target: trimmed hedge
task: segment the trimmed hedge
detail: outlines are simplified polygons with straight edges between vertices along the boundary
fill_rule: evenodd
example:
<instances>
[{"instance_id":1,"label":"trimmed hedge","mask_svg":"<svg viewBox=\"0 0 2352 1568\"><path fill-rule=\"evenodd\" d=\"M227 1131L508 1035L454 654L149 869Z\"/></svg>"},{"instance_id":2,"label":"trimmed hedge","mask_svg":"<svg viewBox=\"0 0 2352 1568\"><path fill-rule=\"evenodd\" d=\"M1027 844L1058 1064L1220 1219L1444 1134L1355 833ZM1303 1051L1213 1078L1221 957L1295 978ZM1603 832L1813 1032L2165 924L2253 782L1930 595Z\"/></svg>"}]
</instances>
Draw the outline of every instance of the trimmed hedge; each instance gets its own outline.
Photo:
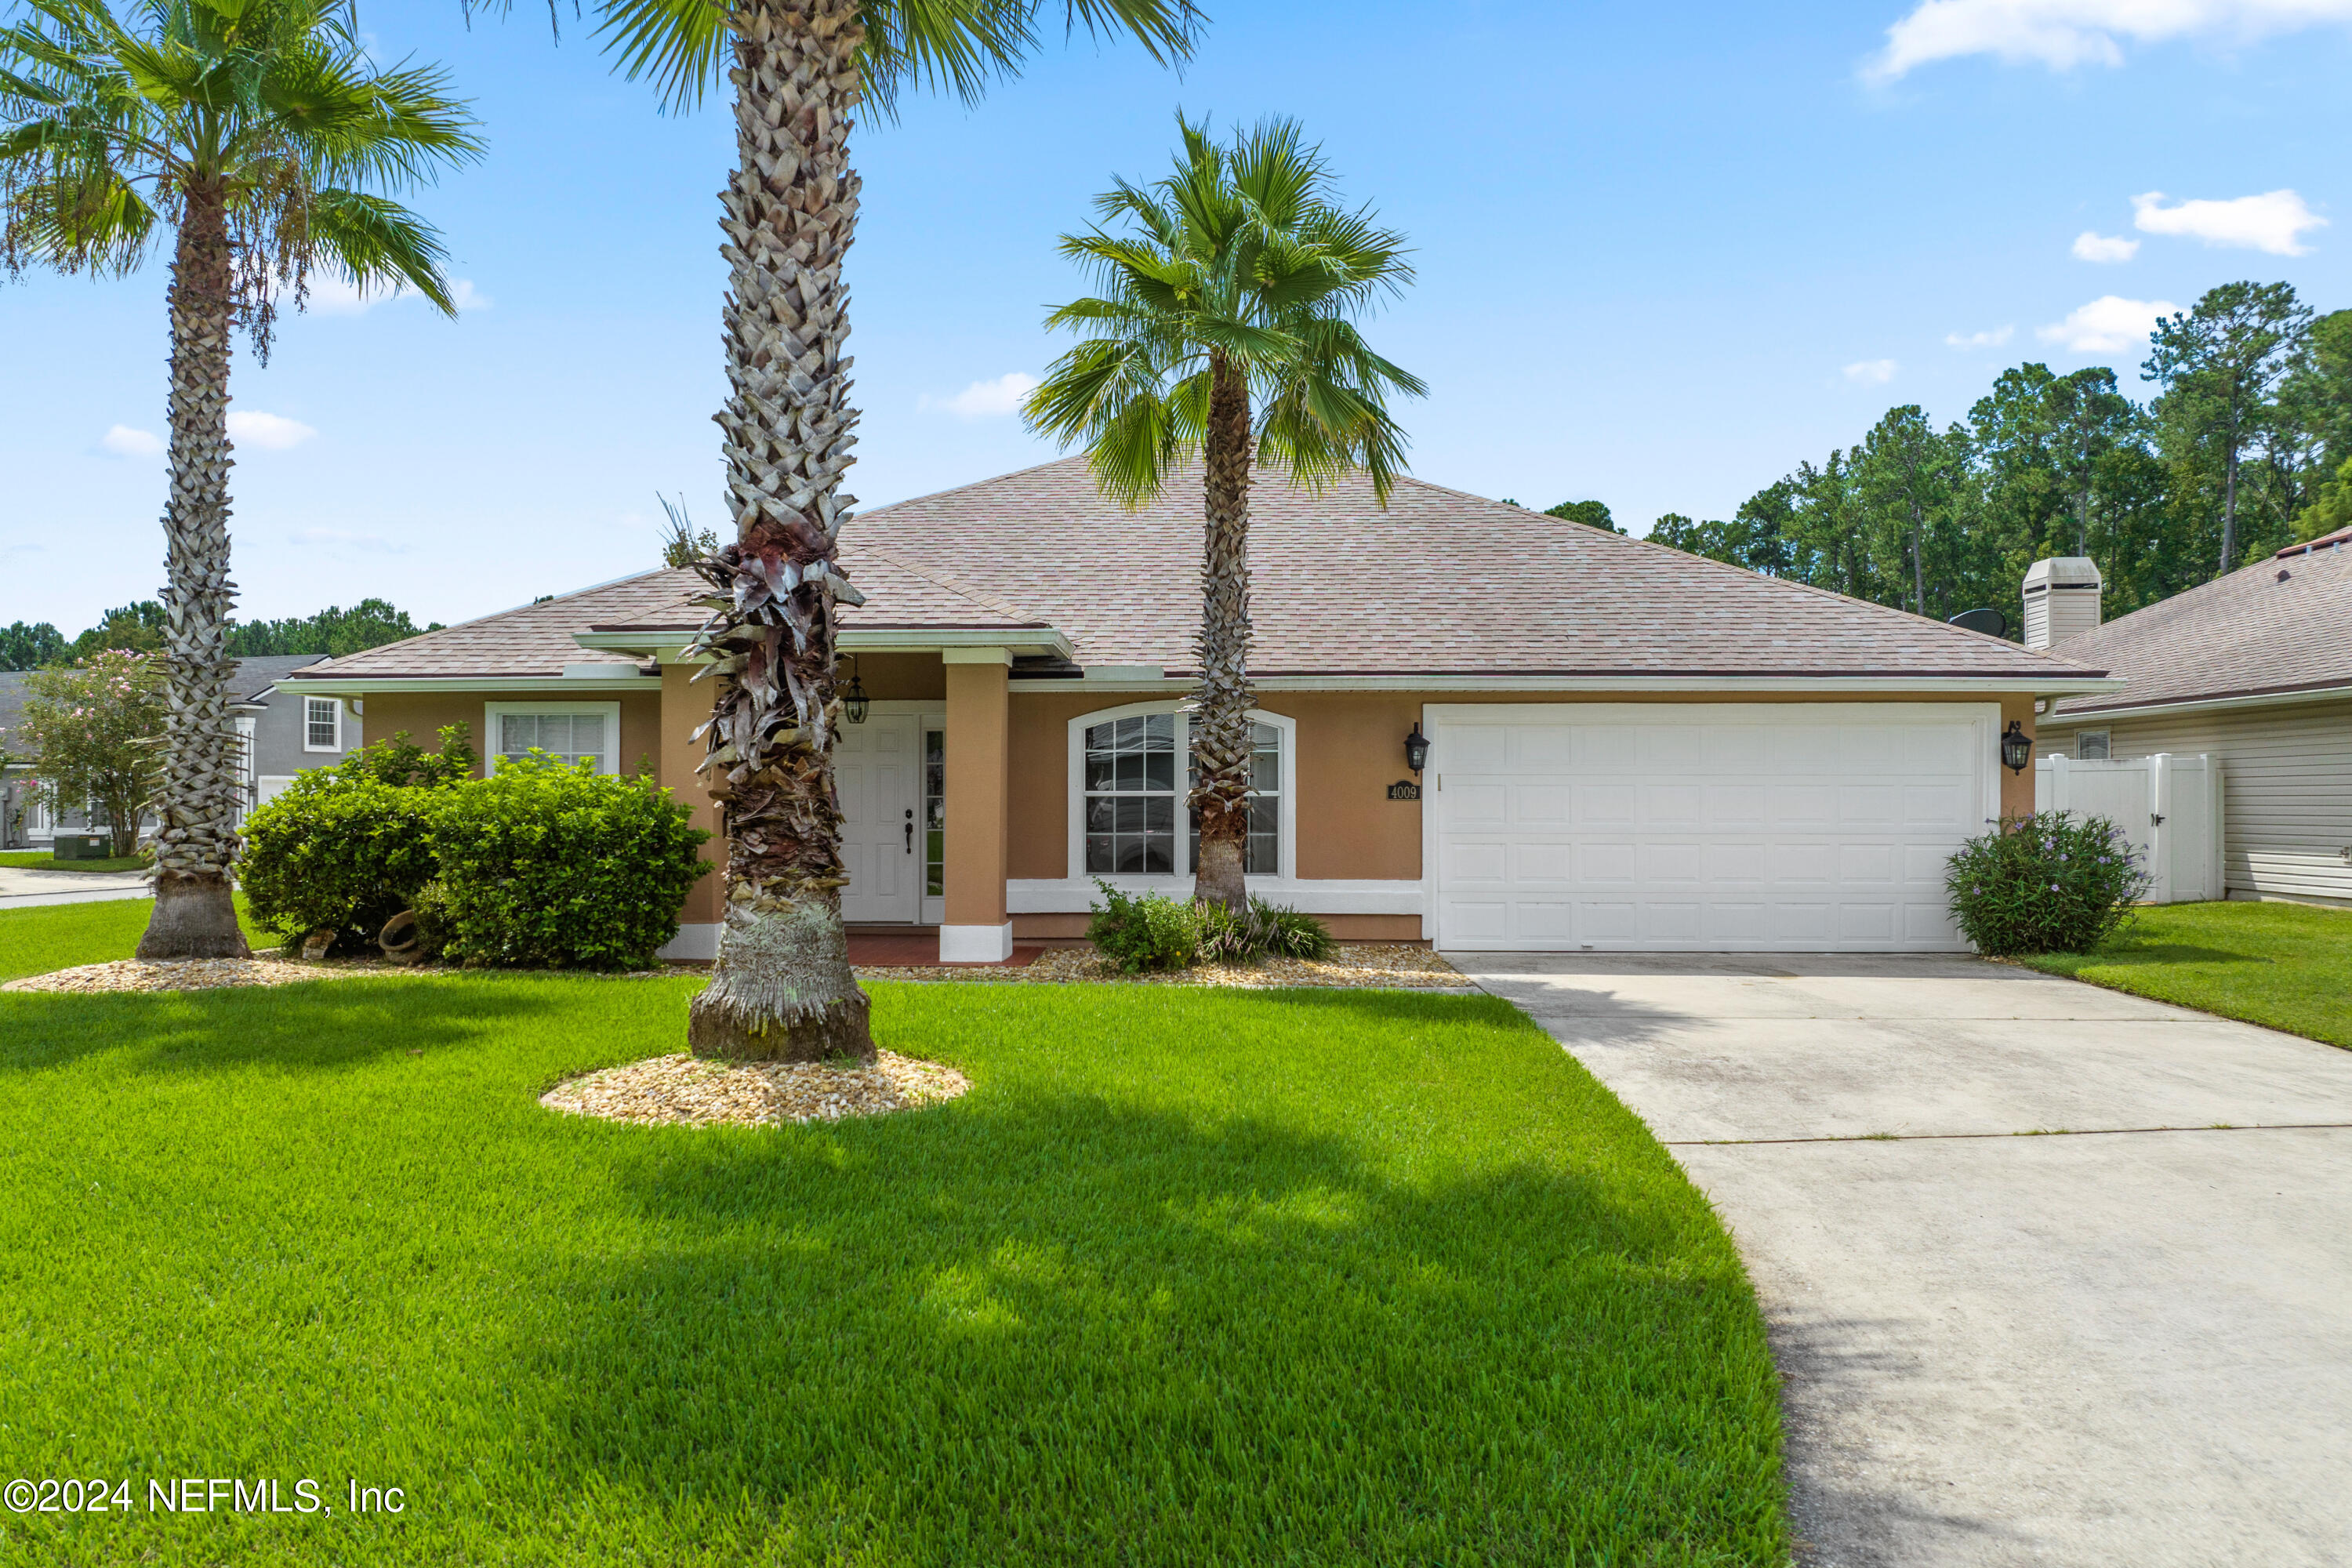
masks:
<instances>
[{"instance_id":1,"label":"trimmed hedge","mask_svg":"<svg viewBox=\"0 0 2352 1568\"><path fill-rule=\"evenodd\" d=\"M500 763L490 778L469 777L475 756L459 730L445 731L440 753L426 753L395 735L330 769L313 770L249 817L237 876L257 921L290 935L330 928L341 944L371 950L384 922L405 909L416 912L423 949L463 963L600 968L644 967L674 934L686 893L709 868L697 852L710 835L689 825L690 810L647 779L604 776L538 752Z\"/></svg>"},{"instance_id":2,"label":"trimmed hedge","mask_svg":"<svg viewBox=\"0 0 2352 1568\"><path fill-rule=\"evenodd\" d=\"M502 763L493 776L446 791L434 827L439 870L427 927L448 958L468 964L619 968L645 967L676 933L677 913L695 881L710 868L697 851L710 834L689 825L689 810L648 779L597 775L585 762L576 765L537 753Z\"/></svg>"},{"instance_id":3,"label":"trimmed hedge","mask_svg":"<svg viewBox=\"0 0 2352 1568\"><path fill-rule=\"evenodd\" d=\"M2123 926L2150 882L2130 850L2124 831L2106 819L2051 812L2002 819L1996 831L1968 841L1948 864L1947 888L1956 922L1978 951L1989 955L2090 952Z\"/></svg>"}]
</instances>

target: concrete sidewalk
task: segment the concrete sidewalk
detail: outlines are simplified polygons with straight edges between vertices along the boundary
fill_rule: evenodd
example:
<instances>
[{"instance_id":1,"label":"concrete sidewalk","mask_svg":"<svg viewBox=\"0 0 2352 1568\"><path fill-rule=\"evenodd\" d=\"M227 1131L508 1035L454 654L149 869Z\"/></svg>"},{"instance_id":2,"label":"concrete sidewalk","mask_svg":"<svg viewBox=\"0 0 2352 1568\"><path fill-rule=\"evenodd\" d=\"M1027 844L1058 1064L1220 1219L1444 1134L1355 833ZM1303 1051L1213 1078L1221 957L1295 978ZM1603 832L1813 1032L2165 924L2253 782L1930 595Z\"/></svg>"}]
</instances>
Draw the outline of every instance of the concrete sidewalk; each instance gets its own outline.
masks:
<instances>
[{"instance_id":1,"label":"concrete sidewalk","mask_svg":"<svg viewBox=\"0 0 2352 1568\"><path fill-rule=\"evenodd\" d=\"M1534 1016L1666 1141L1733 1229L1766 1309L1786 1386L1792 1507L1810 1564L2352 1564L2352 1052L2004 966L1946 957L1456 954L1453 962Z\"/></svg>"},{"instance_id":2,"label":"concrete sidewalk","mask_svg":"<svg viewBox=\"0 0 2352 1568\"><path fill-rule=\"evenodd\" d=\"M5 909L153 896L144 872L90 873L41 870L0 867L0 909Z\"/></svg>"}]
</instances>

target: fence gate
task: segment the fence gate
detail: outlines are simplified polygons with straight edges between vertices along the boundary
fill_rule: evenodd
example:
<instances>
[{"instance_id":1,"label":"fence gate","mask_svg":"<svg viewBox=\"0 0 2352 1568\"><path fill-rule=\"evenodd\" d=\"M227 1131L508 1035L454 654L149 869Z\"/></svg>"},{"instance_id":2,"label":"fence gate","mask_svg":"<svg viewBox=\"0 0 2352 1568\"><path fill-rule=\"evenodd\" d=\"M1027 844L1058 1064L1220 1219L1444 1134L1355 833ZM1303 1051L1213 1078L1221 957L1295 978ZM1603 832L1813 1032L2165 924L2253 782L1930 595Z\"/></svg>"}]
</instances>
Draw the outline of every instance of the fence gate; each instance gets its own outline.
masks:
<instances>
[{"instance_id":1,"label":"fence gate","mask_svg":"<svg viewBox=\"0 0 2352 1568\"><path fill-rule=\"evenodd\" d=\"M2166 904L2225 899L2222 862L2222 768L2217 756L2159 753L2128 760L2086 761L2045 755L2036 763L2035 809L2107 818L2124 831L2138 862L2152 879L2146 902Z\"/></svg>"}]
</instances>

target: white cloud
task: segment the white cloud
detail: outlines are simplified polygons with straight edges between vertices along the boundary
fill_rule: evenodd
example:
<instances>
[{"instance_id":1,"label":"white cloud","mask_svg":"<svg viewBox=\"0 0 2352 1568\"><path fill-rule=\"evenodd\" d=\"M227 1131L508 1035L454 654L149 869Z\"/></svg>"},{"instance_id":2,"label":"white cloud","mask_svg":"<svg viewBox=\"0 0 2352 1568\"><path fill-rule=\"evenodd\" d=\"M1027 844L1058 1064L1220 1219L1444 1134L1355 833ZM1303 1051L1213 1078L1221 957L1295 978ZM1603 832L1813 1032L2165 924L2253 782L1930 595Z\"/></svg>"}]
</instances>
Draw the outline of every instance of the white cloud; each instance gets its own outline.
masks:
<instances>
[{"instance_id":1,"label":"white cloud","mask_svg":"<svg viewBox=\"0 0 2352 1568\"><path fill-rule=\"evenodd\" d=\"M1864 66L1865 78L1890 81L1922 65L1950 58L1988 54L2008 64L2039 63L2062 71L2084 65L2120 66L2125 43L2144 44L2198 37L2232 45L2319 25L2352 22L2352 0L1927 0L1888 28L1886 47Z\"/></svg>"},{"instance_id":2,"label":"white cloud","mask_svg":"<svg viewBox=\"0 0 2352 1568\"><path fill-rule=\"evenodd\" d=\"M2013 334L2013 325L2003 325L1998 328L1964 334L1958 332L1948 333L1944 341L1954 349L1968 350L1999 346L2007 342Z\"/></svg>"},{"instance_id":3,"label":"white cloud","mask_svg":"<svg viewBox=\"0 0 2352 1568\"><path fill-rule=\"evenodd\" d=\"M258 411L232 411L227 416L227 431L233 441L243 446L272 450L291 449L318 434L313 427L286 416Z\"/></svg>"},{"instance_id":4,"label":"white cloud","mask_svg":"<svg viewBox=\"0 0 2352 1568\"><path fill-rule=\"evenodd\" d=\"M1017 370L989 381L976 381L954 395L938 399L927 394L919 398L919 409L943 408L965 419L1005 416L1017 412L1023 399L1040 384L1036 376Z\"/></svg>"},{"instance_id":5,"label":"white cloud","mask_svg":"<svg viewBox=\"0 0 2352 1568\"><path fill-rule=\"evenodd\" d=\"M2134 196L2135 226L2145 232L2200 238L2210 246L2259 249L2271 254L2293 256L2307 254L2311 247L2299 242L2304 230L2326 226L2328 221L2312 213L2298 194L2288 188L2263 194L2227 200L2188 200L2166 208L2160 191Z\"/></svg>"},{"instance_id":6,"label":"white cloud","mask_svg":"<svg viewBox=\"0 0 2352 1568\"><path fill-rule=\"evenodd\" d=\"M2174 303L2162 300L2136 300L2107 294L2074 310L2063 321L2038 329L2037 336L2043 341L2082 353L2116 353L2132 349L2146 341L2156 321L2177 311Z\"/></svg>"},{"instance_id":7,"label":"white cloud","mask_svg":"<svg viewBox=\"0 0 2352 1568\"><path fill-rule=\"evenodd\" d=\"M355 285L342 277L323 270L311 274L307 280L307 312L320 315L358 315L392 300L407 298L414 292L408 289L376 287L362 294ZM453 301L460 312L489 309L495 301L481 292L471 279L451 279L450 289Z\"/></svg>"},{"instance_id":8,"label":"white cloud","mask_svg":"<svg viewBox=\"0 0 2352 1568\"><path fill-rule=\"evenodd\" d=\"M2077 236L2072 246L2072 254L2075 258L2087 262L2105 264L2127 262L2133 258L2141 245L2140 241L2120 237L2110 237L2087 230Z\"/></svg>"},{"instance_id":9,"label":"white cloud","mask_svg":"<svg viewBox=\"0 0 2352 1568\"><path fill-rule=\"evenodd\" d=\"M1891 358L1850 363L1843 368L1846 379L1861 384L1884 384L1892 379L1897 369L1897 363Z\"/></svg>"},{"instance_id":10,"label":"white cloud","mask_svg":"<svg viewBox=\"0 0 2352 1568\"><path fill-rule=\"evenodd\" d=\"M160 457L165 449L163 440L151 432L118 424L110 426L100 441L100 447L112 454L128 458L146 459Z\"/></svg>"}]
</instances>

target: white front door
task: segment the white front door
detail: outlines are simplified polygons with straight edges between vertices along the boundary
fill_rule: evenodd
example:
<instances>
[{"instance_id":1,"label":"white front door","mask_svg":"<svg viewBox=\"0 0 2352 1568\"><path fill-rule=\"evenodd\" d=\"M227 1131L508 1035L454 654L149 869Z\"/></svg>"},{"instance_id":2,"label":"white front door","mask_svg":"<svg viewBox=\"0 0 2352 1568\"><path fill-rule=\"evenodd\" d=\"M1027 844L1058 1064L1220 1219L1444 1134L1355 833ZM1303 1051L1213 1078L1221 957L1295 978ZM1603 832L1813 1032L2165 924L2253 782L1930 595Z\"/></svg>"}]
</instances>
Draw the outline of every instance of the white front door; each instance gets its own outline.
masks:
<instances>
[{"instance_id":1,"label":"white front door","mask_svg":"<svg viewBox=\"0 0 2352 1568\"><path fill-rule=\"evenodd\" d=\"M1964 947L1948 917L1944 863L1998 811L1993 705L1912 703L1684 705L1625 703L1431 708L1431 816L1439 945L1470 950L1937 951Z\"/></svg>"},{"instance_id":2,"label":"white front door","mask_svg":"<svg viewBox=\"0 0 2352 1568\"><path fill-rule=\"evenodd\" d=\"M917 715L874 713L862 724L842 724L835 755L836 785L844 813L843 854L850 882L842 891L842 916L846 922L917 922L920 910L921 836L915 816L919 802L919 721Z\"/></svg>"}]
</instances>

